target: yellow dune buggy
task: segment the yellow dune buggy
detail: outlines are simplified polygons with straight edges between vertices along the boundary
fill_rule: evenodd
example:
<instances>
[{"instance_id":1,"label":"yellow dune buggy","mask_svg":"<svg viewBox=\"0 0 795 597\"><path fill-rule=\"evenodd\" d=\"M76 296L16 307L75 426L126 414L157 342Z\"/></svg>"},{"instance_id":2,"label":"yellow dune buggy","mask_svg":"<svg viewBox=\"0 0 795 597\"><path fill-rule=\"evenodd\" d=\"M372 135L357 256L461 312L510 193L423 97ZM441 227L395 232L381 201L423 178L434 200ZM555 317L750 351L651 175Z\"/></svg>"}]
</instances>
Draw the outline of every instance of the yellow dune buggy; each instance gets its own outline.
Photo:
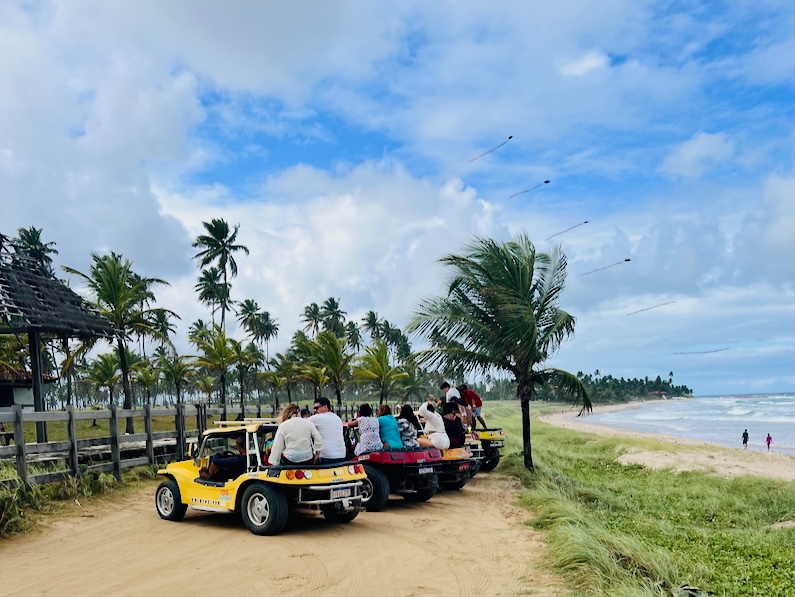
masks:
<instances>
[{"instance_id":1,"label":"yellow dune buggy","mask_svg":"<svg viewBox=\"0 0 795 597\"><path fill-rule=\"evenodd\" d=\"M200 446L191 460L172 463L157 472L166 478L156 489L155 503L158 514L165 520L178 521L184 517L189 506L195 510L239 513L248 530L257 535L275 535L285 527L290 512L298 510L321 514L330 521L348 523L362 510L360 489L367 476L363 466L355 463L269 466L266 459L265 446L278 429L275 422L229 423L220 428L207 430L202 434ZM223 469L213 478L209 477L211 459L216 456L221 459L212 462L232 462L239 458L240 469Z\"/></svg>"}]
</instances>

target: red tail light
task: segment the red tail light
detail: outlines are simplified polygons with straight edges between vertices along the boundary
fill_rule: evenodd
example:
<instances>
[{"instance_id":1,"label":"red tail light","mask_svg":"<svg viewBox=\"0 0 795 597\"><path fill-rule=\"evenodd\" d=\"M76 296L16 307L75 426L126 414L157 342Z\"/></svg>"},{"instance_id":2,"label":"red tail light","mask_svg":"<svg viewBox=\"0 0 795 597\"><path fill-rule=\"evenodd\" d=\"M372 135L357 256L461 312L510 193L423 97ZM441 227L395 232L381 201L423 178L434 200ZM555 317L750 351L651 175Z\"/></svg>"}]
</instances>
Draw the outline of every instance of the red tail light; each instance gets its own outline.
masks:
<instances>
[{"instance_id":1,"label":"red tail light","mask_svg":"<svg viewBox=\"0 0 795 597\"><path fill-rule=\"evenodd\" d=\"M303 479L304 477L304 471L300 470L296 470L295 473L296 480L297 479Z\"/></svg>"}]
</instances>

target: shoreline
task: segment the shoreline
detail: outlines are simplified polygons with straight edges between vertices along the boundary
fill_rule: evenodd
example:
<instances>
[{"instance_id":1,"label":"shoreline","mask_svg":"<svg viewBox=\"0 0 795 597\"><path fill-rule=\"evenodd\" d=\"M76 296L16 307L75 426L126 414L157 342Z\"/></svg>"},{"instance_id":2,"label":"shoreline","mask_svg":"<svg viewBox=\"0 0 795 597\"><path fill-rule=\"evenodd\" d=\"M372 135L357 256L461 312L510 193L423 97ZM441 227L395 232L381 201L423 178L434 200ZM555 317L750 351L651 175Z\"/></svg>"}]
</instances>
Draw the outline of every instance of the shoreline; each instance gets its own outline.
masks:
<instances>
[{"instance_id":1,"label":"shoreline","mask_svg":"<svg viewBox=\"0 0 795 597\"><path fill-rule=\"evenodd\" d=\"M643 449L632 447L617 460L623 464L639 464L658 469L670 468L675 472L694 470L730 477L752 475L795 482L795 458L787 454L728 447L717 443L661 433L646 433L607 425L588 422L588 416L578 418L575 410L543 415L538 418L542 422L566 429L603 436L647 440L675 446L675 450L655 449ZM670 400L651 400L622 404L595 405L592 414L602 414L632 409L648 404L670 402Z\"/></svg>"}]
</instances>

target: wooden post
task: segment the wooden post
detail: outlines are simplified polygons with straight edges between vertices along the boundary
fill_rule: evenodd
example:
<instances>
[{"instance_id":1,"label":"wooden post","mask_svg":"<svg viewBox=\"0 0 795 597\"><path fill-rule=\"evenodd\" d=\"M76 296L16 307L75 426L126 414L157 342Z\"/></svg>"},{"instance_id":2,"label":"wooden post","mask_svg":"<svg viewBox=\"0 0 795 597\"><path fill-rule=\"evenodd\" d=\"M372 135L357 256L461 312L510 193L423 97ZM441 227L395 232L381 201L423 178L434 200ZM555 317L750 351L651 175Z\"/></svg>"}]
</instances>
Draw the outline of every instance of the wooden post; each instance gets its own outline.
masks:
<instances>
[{"instance_id":1,"label":"wooden post","mask_svg":"<svg viewBox=\"0 0 795 597\"><path fill-rule=\"evenodd\" d=\"M44 412L45 408L43 397L43 383L41 357L41 339L39 329L34 326L28 326L27 331L28 335L29 355L31 366L32 384L32 388L34 400L34 410L37 412ZM45 422L40 421L35 423L36 429L36 438L37 443L47 443L47 426Z\"/></svg>"},{"instance_id":2,"label":"wooden post","mask_svg":"<svg viewBox=\"0 0 795 597\"><path fill-rule=\"evenodd\" d=\"M110 424L110 440L111 454L113 465L113 473L115 478L120 482L122 481L121 469L121 461L118 428L118 423L117 406L111 403L110 408L111 413Z\"/></svg>"},{"instance_id":3,"label":"wooden post","mask_svg":"<svg viewBox=\"0 0 795 597\"><path fill-rule=\"evenodd\" d=\"M71 404L67 406L68 421L67 422L67 435L69 443L69 454L68 458L69 466L73 476L78 477L80 476L78 455L77 446L75 414L74 413L74 408Z\"/></svg>"},{"instance_id":4,"label":"wooden post","mask_svg":"<svg viewBox=\"0 0 795 597\"><path fill-rule=\"evenodd\" d=\"M261 403L258 403L257 406L257 418L262 418L262 407Z\"/></svg>"},{"instance_id":5,"label":"wooden post","mask_svg":"<svg viewBox=\"0 0 795 597\"><path fill-rule=\"evenodd\" d=\"M177 413L175 417L175 423L177 435L176 442L176 454L178 461L185 460L185 436L184 413L184 404L178 404L176 409Z\"/></svg>"},{"instance_id":6,"label":"wooden post","mask_svg":"<svg viewBox=\"0 0 795 597\"><path fill-rule=\"evenodd\" d=\"M151 404L144 404L144 419L146 438L146 452L149 460L149 464L152 465L155 463L153 446L152 425L152 409Z\"/></svg>"},{"instance_id":7,"label":"wooden post","mask_svg":"<svg viewBox=\"0 0 795 597\"><path fill-rule=\"evenodd\" d=\"M18 475L23 484L28 482L28 474L26 456L26 446L25 442L22 409L21 405L14 405L11 410L15 413L14 426L14 441L17 447L16 466Z\"/></svg>"}]
</instances>

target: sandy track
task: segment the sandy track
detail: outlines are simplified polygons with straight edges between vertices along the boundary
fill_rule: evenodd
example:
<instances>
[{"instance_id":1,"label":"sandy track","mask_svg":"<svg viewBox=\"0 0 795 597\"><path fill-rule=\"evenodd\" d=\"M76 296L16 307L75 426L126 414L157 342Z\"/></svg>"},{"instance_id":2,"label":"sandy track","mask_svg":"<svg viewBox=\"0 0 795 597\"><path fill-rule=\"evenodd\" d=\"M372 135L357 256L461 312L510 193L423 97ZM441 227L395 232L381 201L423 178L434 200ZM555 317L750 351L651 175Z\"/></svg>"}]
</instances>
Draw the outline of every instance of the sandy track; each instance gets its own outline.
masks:
<instances>
[{"instance_id":1,"label":"sandy track","mask_svg":"<svg viewBox=\"0 0 795 597\"><path fill-rule=\"evenodd\" d=\"M336 525L317 518L300 519L277 537L257 537L247 531L237 516L191 512L178 524L160 520L154 509L153 496L156 485L117 500L84 504L76 515L56 520L44 532L4 542L0 547L3 566L0 594L30 597L36 595L207 595L212 594L302 596L390 596L566 595L561 580L543 569L542 558L545 548L538 533L522 524L532 516L514 505L519 487L511 480L493 473L479 475L460 492L442 492L425 504L411 504L394 495L383 513L363 513L348 525Z\"/></svg>"}]
</instances>

